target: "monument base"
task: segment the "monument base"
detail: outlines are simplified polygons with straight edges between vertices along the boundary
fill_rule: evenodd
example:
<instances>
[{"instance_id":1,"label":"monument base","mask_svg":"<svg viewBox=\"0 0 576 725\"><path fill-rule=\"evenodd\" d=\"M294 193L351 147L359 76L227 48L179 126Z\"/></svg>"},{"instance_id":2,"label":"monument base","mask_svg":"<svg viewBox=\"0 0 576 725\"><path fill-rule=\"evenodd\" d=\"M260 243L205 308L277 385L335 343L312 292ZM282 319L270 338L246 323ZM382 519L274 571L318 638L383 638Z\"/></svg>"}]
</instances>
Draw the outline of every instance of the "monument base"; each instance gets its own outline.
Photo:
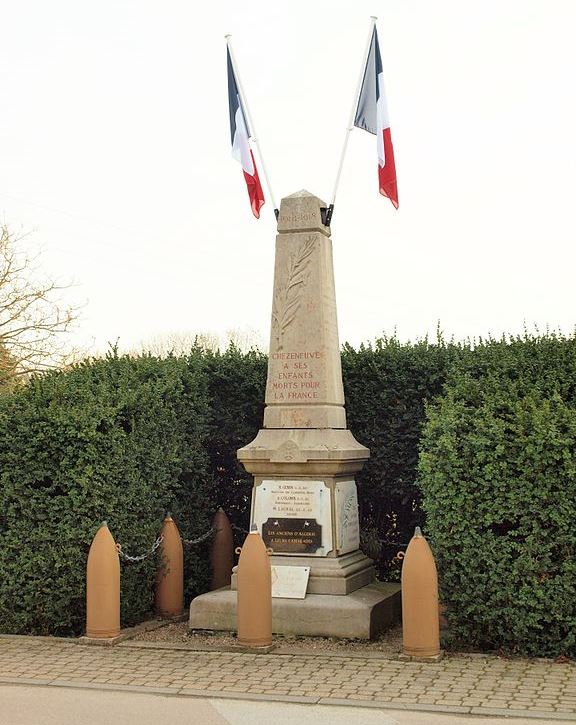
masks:
<instances>
[{"instance_id":1,"label":"monument base","mask_svg":"<svg viewBox=\"0 0 576 725\"><path fill-rule=\"evenodd\" d=\"M374 583L363 587L347 595L307 594L305 599L289 599L273 598L272 603L272 633L286 635L317 636L370 640L400 621L401 613L400 585L395 583ZM227 587L195 597L191 602L189 628L193 630L237 631L236 607L237 592Z\"/></svg>"},{"instance_id":2,"label":"monument base","mask_svg":"<svg viewBox=\"0 0 576 725\"><path fill-rule=\"evenodd\" d=\"M310 568L310 575L306 592L310 594L320 594L347 595L372 583L375 577L375 571L372 559L368 558L362 551L358 550L338 557L323 557L270 555L271 566L297 566ZM236 590L236 567L234 567L232 576L231 589Z\"/></svg>"}]
</instances>

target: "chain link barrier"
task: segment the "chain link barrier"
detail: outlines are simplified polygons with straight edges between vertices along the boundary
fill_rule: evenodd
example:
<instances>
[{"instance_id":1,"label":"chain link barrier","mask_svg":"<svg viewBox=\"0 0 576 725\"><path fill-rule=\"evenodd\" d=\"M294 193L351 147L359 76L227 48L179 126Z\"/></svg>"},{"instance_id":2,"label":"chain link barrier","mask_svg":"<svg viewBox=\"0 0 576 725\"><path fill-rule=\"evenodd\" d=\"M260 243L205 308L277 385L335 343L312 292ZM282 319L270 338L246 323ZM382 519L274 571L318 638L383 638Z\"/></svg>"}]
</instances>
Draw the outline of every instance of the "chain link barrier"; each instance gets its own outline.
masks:
<instances>
[{"instance_id":1,"label":"chain link barrier","mask_svg":"<svg viewBox=\"0 0 576 725\"><path fill-rule=\"evenodd\" d=\"M249 531L231 522L231 528L234 530L244 534L247 535L250 533Z\"/></svg>"},{"instance_id":2,"label":"chain link barrier","mask_svg":"<svg viewBox=\"0 0 576 725\"><path fill-rule=\"evenodd\" d=\"M131 556L125 553L122 549L122 545L118 543L116 545L117 550L119 555L121 559L128 563L139 563L143 561L155 553L162 543L165 536L161 535L157 537L150 550L144 554L137 556Z\"/></svg>"},{"instance_id":3,"label":"chain link barrier","mask_svg":"<svg viewBox=\"0 0 576 725\"><path fill-rule=\"evenodd\" d=\"M392 563L397 562L401 562L405 558L406 554L406 550L410 542L400 542L383 539L379 539L380 543L383 545L402 549L396 553L396 555L391 559ZM432 544L433 547L434 542L431 537L425 536L426 540Z\"/></svg>"},{"instance_id":4,"label":"chain link barrier","mask_svg":"<svg viewBox=\"0 0 576 725\"><path fill-rule=\"evenodd\" d=\"M149 551L141 555L135 556L131 556L124 552L121 544L117 543L116 547L119 555L122 560L128 563L139 563L151 556L156 552L163 542L164 536L160 534L157 538ZM209 539L220 529L212 526L207 532L194 539L182 539L183 545L192 546L199 544Z\"/></svg>"},{"instance_id":5,"label":"chain link barrier","mask_svg":"<svg viewBox=\"0 0 576 725\"><path fill-rule=\"evenodd\" d=\"M410 542L402 542L384 539L379 539L380 543L385 545L403 547L407 547ZM427 535L421 534L429 543L434 544L434 539Z\"/></svg>"},{"instance_id":6,"label":"chain link barrier","mask_svg":"<svg viewBox=\"0 0 576 725\"><path fill-rule=\"evenodd\" d=\"M378 539L379 543L385 545L396 547L407 547L410 542L404 542L385 539ZM251 532L231 522L231 528L234 530L247 535ZM430 541L432 540L428 535L426 540Z\"/></svg>"},{"instance_id":7,"label":"chain link barrier","mask_svg":"<svg viewBox=\"0 0 576 725\"><path fill-rule=\"evenodd\" d=\"M122 548L121 544L117 543L116 547L119 555L122 560L128 563L139 563L143 561L154 554L162 544L164 538L161 534L154 542L150 551L138 556L132 556L125 553ZM192 546L202 543L212 537L215 533L221 529L212 526L207 532L194 539L182 539L183 545ZM379 544L397 547L407 547L410 542L401 542L383 539L379 539ZM231 528L236 531L245 535L247 535L251 532L231 522ZM406 552L399 552L398 558L402 558Z\"/></svg>"},{"instance_id":8,"label":"chain link barrier","mask_svg":"<svg viewBox=\"0 0 576 725\"><path fill-rule=\"evenodd\" d=\"M206 533L200 536L195 539L182 539L182 542L184 545L191 546L201 543L206 540L212 536L221 529L215 527L211 527Z\"/></svg>"},{"instance_id":9,"label":"chain link barrier","mask_svg":"<svg viewBox=\"0 0 576 725\"><path fill-rule=\"evenodd\" d=\"M384 539L379 539L379 543L390 546L397 547L407 547L410 542L403 542ZM234 530L247 535L251 532L231 522L231 528Z\"/></svg>"}]
</instances>

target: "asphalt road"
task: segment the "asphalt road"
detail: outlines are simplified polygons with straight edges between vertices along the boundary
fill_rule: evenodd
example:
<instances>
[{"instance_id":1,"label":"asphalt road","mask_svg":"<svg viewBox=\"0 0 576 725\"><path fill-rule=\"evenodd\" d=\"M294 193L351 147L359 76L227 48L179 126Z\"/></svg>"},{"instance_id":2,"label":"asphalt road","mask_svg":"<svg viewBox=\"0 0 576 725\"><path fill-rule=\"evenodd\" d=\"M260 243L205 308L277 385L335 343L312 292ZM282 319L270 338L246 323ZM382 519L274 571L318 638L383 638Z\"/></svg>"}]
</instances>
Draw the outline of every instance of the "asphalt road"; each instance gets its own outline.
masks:
<instances>
[{"instance_id":1,"label":"asphalt road","mask_svg":"<svg viewBox=\"0 0 576 725\"><path fill-rule=\"evenodd\" d=\"M51 686L0 685L0 725L410 725L502 725L502 717L491 718L479 716L403 711L366 708L225 699L210 699L176 696L169 696L91 689L73 689ZM549 725L559 720L510 718L509 725Z\"/></svg>"}]
</instances>

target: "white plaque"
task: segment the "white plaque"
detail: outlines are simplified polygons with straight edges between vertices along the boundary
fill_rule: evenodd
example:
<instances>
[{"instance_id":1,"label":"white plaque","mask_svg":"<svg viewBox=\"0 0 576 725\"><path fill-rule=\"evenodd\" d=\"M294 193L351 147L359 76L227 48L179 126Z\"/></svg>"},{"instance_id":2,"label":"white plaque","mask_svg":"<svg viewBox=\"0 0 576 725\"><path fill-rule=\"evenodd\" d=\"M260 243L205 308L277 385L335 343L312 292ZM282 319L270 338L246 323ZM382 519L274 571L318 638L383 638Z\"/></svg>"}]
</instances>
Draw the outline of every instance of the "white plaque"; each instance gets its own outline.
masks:
<instances>
[{"instance_id":1,"label":"white plaque","mask_svg":"<svg viewBox=\"0 0 576 725\"><path fill-rule=\"evenodd\" d=\"M336 482L335 491L336 525L336 536L338 553L343 554L357 550L360 545L359 518L358 507L357 490L355 480Z\"/></svg>"},{"instance_id":2,"label":"white plaque","mask_svg":"<svg viewBox=\"0 0 576 725\"><path fill-rule=\"evenodd\" d=\"M263 480L255 489L252 521L258 526L258 531L262 533L264 524L269 520L296 519L301 520L302 526L314 528L314 520L321 528L321 546L314 551L307 550L304 555L309 556L326 556L332 548L331 492L324 481L317 481L290 479ZM276 551L278 555L294 556L303 555L303 553Z\"/></svg>"},{"instance_id":3,"label":"white plaque","mask_svg":"<svg viewBox=\"0 0 576 725\"><path fill-rule=\"evenodd\" d=\"M304 599L306 595L306 591L310 572L310 567L291 566L272 566L272 598L285 598Z\"/></svg>"}]
</instances>

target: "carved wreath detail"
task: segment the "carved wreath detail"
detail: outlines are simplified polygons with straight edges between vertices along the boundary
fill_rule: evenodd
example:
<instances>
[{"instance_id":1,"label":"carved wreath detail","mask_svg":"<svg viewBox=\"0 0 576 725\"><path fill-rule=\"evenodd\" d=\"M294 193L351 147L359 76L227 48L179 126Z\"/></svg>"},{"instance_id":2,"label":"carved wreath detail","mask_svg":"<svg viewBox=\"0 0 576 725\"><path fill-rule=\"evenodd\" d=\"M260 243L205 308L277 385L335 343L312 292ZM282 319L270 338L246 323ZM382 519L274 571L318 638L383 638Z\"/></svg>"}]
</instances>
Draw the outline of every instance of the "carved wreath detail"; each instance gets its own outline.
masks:
<instances>
[{"instance_id":1,"label":"carved wreath detail","mask_svg":"<svg viewBox=\"0 0 576 725\"><path fill-rule=\"evenodd\" d=\"M285 331L296 317L301 304L301 297L310 276L309 266L311 261L311 256L315 247L316 235L308 235L301 246L290 255L288 262L288 268L285 283L279 287L274 299L272 315L272 327L278 350L283 350L282 339Z\"/></svg>"}]
</instances>

